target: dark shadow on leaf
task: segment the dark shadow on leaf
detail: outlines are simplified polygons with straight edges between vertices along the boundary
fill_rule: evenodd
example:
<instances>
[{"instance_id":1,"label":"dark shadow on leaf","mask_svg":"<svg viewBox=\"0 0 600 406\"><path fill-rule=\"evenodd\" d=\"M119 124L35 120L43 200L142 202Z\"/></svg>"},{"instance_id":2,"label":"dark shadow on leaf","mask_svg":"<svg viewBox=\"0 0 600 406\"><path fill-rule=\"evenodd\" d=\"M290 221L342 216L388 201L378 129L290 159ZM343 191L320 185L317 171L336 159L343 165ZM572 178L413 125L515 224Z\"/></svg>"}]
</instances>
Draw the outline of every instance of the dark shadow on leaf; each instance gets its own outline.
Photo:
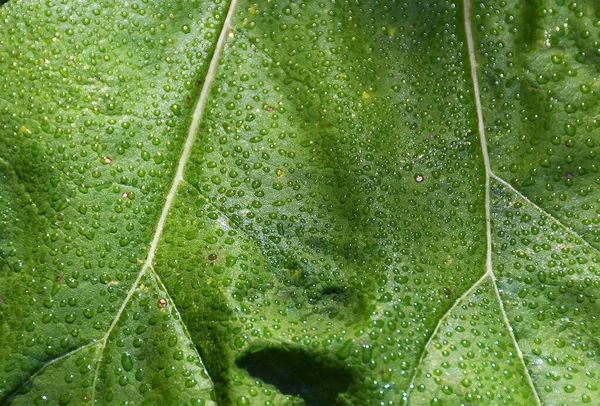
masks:
<instances>
[{"instance_id":1,"label":"dark shadow on leaf","mask_svg":"<svg viewBox=\"0 0 600 406\"><path fill-rule=\"evenodd\" d=\"M533 47L538 39L537 36L538 36L539 20L537 16L538 12L538 8L541 2L535 0L524 2L522 14L523 14L523 27L522 25L523 36L525 43Z\"/></svg>"},{"instance_id":2,"label":"dark shadow on leaf","mask_svg":"<svg viewBox=\"0 0 600 406\"><path fill-rule=\"evenodd\" d=\"M347 391L355 380L355 376L341 364L329 361L298 349L270 348L264 348L257 351L245 353L237 362L238 367L245 369L249 374L262 380L266 383L273 385L283 394L293 395L302 398L307 406L336 405L342 404L337 396Z\"/></svg>"}]
</instances>

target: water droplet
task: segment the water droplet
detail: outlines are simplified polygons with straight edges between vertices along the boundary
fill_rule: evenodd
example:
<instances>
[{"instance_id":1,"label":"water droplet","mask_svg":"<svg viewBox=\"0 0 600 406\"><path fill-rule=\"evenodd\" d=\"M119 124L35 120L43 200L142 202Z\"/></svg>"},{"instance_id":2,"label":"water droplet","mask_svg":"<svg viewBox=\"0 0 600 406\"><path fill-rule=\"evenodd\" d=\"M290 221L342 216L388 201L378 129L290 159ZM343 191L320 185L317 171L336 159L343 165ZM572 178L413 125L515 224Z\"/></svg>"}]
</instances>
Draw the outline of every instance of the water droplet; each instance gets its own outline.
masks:
<instances>
[{"instance_id":1,"label":"water droplet","mask_svg":"<svg viewBox=\"0 0 600 406\"><path fill-rule=\"evenodd\" d=\"M131 371L133 368L134 363L133 360L132 356L128 353L123 353L121 356L121 364L124 370L127 371Z\"/></svg>"}]
</instances>

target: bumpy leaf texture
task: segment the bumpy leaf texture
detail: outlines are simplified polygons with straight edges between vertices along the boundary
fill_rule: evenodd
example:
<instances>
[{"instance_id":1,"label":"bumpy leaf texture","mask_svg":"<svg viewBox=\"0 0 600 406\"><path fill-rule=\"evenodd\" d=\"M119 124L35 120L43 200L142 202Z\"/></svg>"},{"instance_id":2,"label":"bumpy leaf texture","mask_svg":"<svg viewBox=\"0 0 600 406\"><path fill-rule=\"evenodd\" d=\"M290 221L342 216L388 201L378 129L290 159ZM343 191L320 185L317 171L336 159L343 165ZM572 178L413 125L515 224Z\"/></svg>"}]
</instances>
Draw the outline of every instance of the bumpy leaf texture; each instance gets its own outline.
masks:
<instances>
[{"instance_id":1,"label":"bumpy leaf texture","mask_svg":"<svg viewBox=\"0 0 600 406\"><path fill-rule=\"evenodd\" d=\"M596 0L446 0L248 1L244 0L10 1L0 8L0 404L121 404L316 405L599 404L600 168L600 8Z\"/></svg>"}]
</instances>

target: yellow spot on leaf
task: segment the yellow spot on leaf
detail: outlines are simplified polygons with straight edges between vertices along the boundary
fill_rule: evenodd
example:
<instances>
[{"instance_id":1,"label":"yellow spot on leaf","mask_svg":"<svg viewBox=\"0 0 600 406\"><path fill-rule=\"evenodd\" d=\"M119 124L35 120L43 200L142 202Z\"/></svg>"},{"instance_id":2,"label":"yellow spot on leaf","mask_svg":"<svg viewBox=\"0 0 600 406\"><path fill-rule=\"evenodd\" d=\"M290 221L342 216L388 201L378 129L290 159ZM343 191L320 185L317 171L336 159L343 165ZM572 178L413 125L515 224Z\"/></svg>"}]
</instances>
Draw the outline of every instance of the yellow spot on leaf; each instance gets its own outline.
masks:
<instances>
[{"instance_id":1,"label":"yellow spot on leaf","mask_svg":"<svg viewBox=\"0 0 600 406\"><path fill-rule=\"evenodd\" d=\"M19 130L22 135L31 135L31 130L24 125L22 125Z\"/></svg>"}]
</instances>

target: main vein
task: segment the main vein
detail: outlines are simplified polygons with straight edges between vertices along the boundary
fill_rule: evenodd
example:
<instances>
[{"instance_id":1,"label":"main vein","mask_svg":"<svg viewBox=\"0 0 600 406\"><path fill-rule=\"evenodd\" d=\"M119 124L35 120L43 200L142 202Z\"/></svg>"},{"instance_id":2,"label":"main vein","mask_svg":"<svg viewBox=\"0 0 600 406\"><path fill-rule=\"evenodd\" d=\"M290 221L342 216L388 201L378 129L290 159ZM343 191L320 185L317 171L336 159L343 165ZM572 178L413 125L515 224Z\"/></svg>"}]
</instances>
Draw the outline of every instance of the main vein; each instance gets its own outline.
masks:
<instances>
[{"instance_id":1,"label":"main vein","mask_svg":"<svg viewBox=\"0 0 600 406\"><path fill-rule=\"evenodd\" d=\"M507 316L501 296L498 289L496 277L493 271L492 256L491 208L491 179L493 175L490 163L485 132L485 125L479 84L478 79L476 54L471 22L471 0L464 0L464 15L465 29L471 73L477 116L479 137L485 169L485 206L486 228L486 274L490 277L496 298L509 334L515 347L522 365L531 390L538 405L541 405L541 401L536 390L519 345Z\"/></svg>"},{"instance_id":2,"label":"main vein","mask_svg":"<svg viewBox=\"0 0 600 406\"><path fill-rule=\"evenodd\" d=\"M199 126L201 122L208 98L210 88L214 79L220 58L225 45L238 0L232 0L215 48L196 107L194 111L189 129L183 149L173 181L167 196L145 261L141 269L107 331L100 341L100 348L98 360L92 385L92 404L94 400L96 383L104 351L110 336L143 277L152 266L153 260L165 226L167 218L179 186L182 181L185 167L189 159Z\"/></svg>"}]
</instances>

